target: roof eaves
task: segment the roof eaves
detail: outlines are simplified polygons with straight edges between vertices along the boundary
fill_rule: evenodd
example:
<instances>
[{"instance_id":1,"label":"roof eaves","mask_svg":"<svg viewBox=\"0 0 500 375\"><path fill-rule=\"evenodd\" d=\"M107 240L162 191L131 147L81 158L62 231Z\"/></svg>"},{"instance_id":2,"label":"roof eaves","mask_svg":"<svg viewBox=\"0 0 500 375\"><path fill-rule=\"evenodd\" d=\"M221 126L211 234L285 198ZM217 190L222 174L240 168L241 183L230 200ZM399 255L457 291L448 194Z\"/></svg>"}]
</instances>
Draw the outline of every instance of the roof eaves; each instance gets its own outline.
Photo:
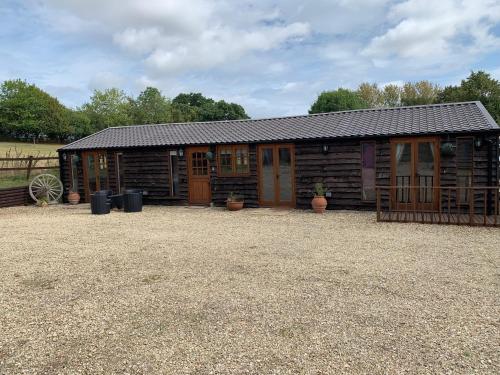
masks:
<instances>
[{"instance_id":1,"label":"roof eaves","mask_svg":"<svg viewBox=\"0 0 500 375\"><path fill-rule=\"evenodd\" d=\"M500 128L500 125L496 123L496 122L494 119L485 107L480 101L475 101L474 103L476 104L483 115L484 115L486 119L492 126Z\"/></svg>"},{"instance_id":2,"label":"roof eaves","mask_svg":"<svg viewBox=\"0 0 500 375\"><path fill-rule=\"evenodd\" d=\"M81 138L66 145L56 150L56 152L62 151L68 148L72 149L69 147L71 146L79 143L82 141L91 137L93 137L111 128L106 128L94 133L89 135L85 137Z\"/></svg>"}]
</instances>

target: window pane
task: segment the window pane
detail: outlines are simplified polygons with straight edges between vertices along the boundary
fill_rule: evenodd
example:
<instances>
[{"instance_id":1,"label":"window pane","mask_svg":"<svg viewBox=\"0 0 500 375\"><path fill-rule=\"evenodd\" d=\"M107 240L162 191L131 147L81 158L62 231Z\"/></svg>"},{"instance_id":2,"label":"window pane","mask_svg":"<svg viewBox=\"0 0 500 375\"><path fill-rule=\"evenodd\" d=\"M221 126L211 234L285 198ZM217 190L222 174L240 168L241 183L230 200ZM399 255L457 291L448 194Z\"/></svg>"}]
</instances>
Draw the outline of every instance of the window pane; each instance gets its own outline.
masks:
<instances>
[{"instance_id":1,"label":"window pane","mask_svg":"<svg viewBox=\"0 0 500 375\"><path fill-rule=\"evenodd\" d=\"M221 149L219 154L220 166L221 174L228 175L226 174L231 174L233 173L232 164L232 152L230 148L226 148L228 149Z\"/></svg>"},{"instance_id":2,"label":"window pane","mask_svg":"<svg viewBox=\"0 0 500 375\"><path fill-rule=\"evenodd\" d=\"M401 203L407 203L411 201L411 197L410 192L412 165L411 166L412 154L412 143L397 143L395 152L396 166L396 175L397 197L397 201Z\"/></svg>"},{"instance_id":3,"label":"window pane","mask_svg":"<svg viewBox=\"0 0 500 375\"><path fill-rule=\"evenodd\" d=\"M97 185L95 173L95 163L94 154L88 154L87 159L87 170L88 188L90 193L92 193L96 191L97 187Z\"/></svg>"},{"instance_id":4,"label":"window pane","mask_svg":"<svg viewBox=\"0 0 500 375\"><path fill-rule=\"evenodd\" d=\"M193 152L191 155L192 163L191 161L192 169L192 175L201 176L206 176L209 174L208 169L208 161L206 157L206 153L204 152Z\"/></svg>"},{"instance_id":5,"label":"window pane","mask_svg":"<svg viewBox=\"0 0 500 375\"><path fill-rule=\"evenodd\" d=\"M241 149L236 149L236 173L242 173L240 174L248 173L249 171L249 164L248 149L246 148L239 148Z\"/></svg>"},{"instance_id":6,"label":"window pane","mask_svg":"<svg viewBox=\"0 0 500 375\"><path fill-rule=\"evenodd\" d=\"M363 143L362 146L362 199L366 201L371 201L375 200L376 195L375 188L376 184L375 161L375 143Z\"/></svg>"},{"instance_id":7,"label":"window pane","mask_svg":"<svg viewBox=\"0 0 500 375\"><path fill-rule=\"evenodd\" d=\"M273 148L266 148L262 150L261 158L262 160L262 199L265 201L269 201L273 202L275 199L274 195L275 193L275 177L273 163Z\"/></svg>"},{"instance_id":8,"label":"window pane","mask_svg":"<svg viewBox=\"0 0 500 375\"><path fill-rule=\"evenodd\" d=\"M418 149L417 172L418 198L419 203L431 203L433 200L434 172L435 164L435 157L434 153L435 146L435 142L418 142Z\"/></svg>"},{"instance_id":9,"label":"window pane","mask_svg":"<svg viewBox=\"0 0 500 375\"><path fill-rule=\"evenodd\" d=\"M108 176L106 155L104 154L100 154L98 155L99 159L99 186L100 190L104 190L107 189Z\"/></svg>"},{"instance_id":10,"label":"window pane","mask_svg":"<svg viewBox=\"0 0 500 375\"><path fill-rule=\"evenodd\" d=\"M292 180L291 157L291 152L290 148L279 148L279 187L280 201L284 202L288 202L292 200Z\"/></svg>"},{"instance_id":11,"label":"window pane","mask_svg":"<svg viewBox=\"0 0 500 375\"><path fill-rule=\"evenodd\" d=\"M73 191L77 192L79 187L78 184L78 157L76 154L71 156L71 163L72 183L72 191Z\"/></svg>"}]
</instances>

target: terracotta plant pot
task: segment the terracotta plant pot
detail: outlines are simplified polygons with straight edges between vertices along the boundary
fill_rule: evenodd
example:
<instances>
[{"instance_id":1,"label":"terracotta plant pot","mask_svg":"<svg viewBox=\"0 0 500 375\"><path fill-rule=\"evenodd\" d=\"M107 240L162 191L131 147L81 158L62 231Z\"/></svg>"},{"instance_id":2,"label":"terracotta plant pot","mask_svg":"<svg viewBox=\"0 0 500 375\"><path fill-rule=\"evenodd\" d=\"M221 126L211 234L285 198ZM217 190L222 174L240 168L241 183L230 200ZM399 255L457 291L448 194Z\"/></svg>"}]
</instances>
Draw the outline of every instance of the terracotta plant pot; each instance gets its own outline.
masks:
<instances>
[{"instance_id":1,"label":"terracotta plant pot","mask_svg":"<svg viewBox=\"0 0 500 375\"><path fill-rule=\"evenodd\" d=\"M314 197L311 203L313 209L315 213L317 213L321 214L325 212L327 205L327 201L325 197L323 196L314 196Z\"/></svg>"},{"instance_id":2,"label":"terracotta plant pot","mask_svg":"<svg viewBox=\"0 0 500 375\"><path fill-rule=\"evenodd\" d=\"M243 208L244 202L243 200L229 200L228 198L227 203L227 207L229 211L235 211L240 210Z\"/></svg>"},{"instance_id":3,"label":"terracotta plant pot","mask_svg":"<svg viewBox=\"0 0 500 375\"><path fill-rule=\"evenodd\" d=\"M80 196L78 192L73 192L73 191L69 193L67 197L69 204L74 205L78 204L80 200Z\"/></svg>"}]
</instances>

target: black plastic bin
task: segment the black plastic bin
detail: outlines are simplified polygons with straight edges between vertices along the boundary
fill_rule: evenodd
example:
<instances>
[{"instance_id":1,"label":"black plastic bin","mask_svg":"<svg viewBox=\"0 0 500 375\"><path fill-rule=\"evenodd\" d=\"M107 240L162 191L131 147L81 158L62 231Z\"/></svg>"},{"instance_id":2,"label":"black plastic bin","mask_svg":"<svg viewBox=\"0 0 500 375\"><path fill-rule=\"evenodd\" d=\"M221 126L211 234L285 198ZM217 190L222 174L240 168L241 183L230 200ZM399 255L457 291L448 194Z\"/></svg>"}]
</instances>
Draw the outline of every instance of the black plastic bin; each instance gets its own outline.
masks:
<instances>
[{"instance_id":1,"label":"black plastic bin","mask_svg":"<svg viewBox=\"0 0 500 375\"><path fill-rule=\"evenodd\" d=\"M102 193L97 192L91 195L91 213L96 215L109 214L110 212L110 203L109 203L107 195Z\"/></svg>"},{"instance_id":2,"label":"black plastic bin","mask_svg":"<svg viewBox=\"0 0 500 375\"><path fill-rule=\"evenodd\" d=\"M124 212L141 212L143 204L142 203L142 191L140 190L134 190L130 189L125 191L123 195L123 202Z\"/></svg>"},{"instance_id":3,"label":"black plastic bin","mask_svg":"<svg viewBox=\"0 0 500 375\"><path fill-rule=\"evenodd\" d=\"M112 195L110 196L111 202L111 208L123 209L123 195L119 194L117 195Z\"/></svg>"},{"instance_id":4,"label":"black plastic bin","mask_svg":"<svg viewBox=\"0 0 500 375\"><path fill-rule=\"evenodd\" d=\"M101 190L94 192L95 193L93 194L104 195L109 198L110 197L112 196L113 192L112 190Z\"/></svg>"}]
</instances>

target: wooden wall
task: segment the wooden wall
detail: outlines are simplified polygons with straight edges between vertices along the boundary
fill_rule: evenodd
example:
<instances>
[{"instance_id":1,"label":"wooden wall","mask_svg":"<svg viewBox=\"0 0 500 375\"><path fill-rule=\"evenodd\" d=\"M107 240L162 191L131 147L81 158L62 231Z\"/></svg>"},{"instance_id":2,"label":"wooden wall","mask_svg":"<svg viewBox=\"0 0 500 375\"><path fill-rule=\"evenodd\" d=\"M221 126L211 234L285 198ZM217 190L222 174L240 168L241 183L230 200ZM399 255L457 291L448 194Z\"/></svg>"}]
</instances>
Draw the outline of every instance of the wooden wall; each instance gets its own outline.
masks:
<instances>
[{"instance_id":1,"label":"wooden wall","mask_svg":"<svg viewBox=\"0 0 500 375\"><path fill-rule=\"evenodd\" d=\"M365 202L361 200L361 139L347 139L343 140L320 142L305 142L295 143L296 207L305 209L309 209L315 182L323 182L332 193L332 197L328 199L329 209L375 210L377 202ZM126 188L136 188L145 190L144 202L148 204L187 204L188 196L188 184L186 156L179 158L180 190L177 197L170 197L170 160L168 148L145 148L139 149L108 150L109 187L114 191L118 190L115 158L116 152L122 152L123 156ZM211 148L216 157L211 163L211 178L212 200L215 205L222 207L231 191L244 196L246 207L258 207L258 186L256 145L250 145L250 176L220 177L217 172L217 157L215 146ZM486 143L478 150L474 150L474 186L486 186L488 182L488 147L492 147L491 178L494 185L498 183L498 136L487 137L495 144L490 146ZM390 138L378 138L373 140L376 144L376 185L389 187L391 172ZM456 161L454 156L448 157L441 157L440 186L456 186ZM71 182L69 152L67 160L61 164L61 173L66 195L69 190ZM82 162L80 157L79 168L79 194L84 198ZM456 143L456 136L442 136L441 141ZM322 154L322 147L325 143L330 147L327 154ZM388 204L388 197L384 197L383 204Z\"/></svg>"},{"instance_id":2,"label":"wooden wall","mask_svg":"<svg viewBox=\"0 0 500 375\"><path fill-rule=\"evenodd\" d=\"M21 187L16 187L10 188L0 189L0 208L16 206L25 205L32 202L27 186L23 186Z\"/></svg>"},{"instance_id":3,"label":"wooden wall","mask_svg":"<svg viewBox=\"0 0 500 375\"><path fill-rule=\"evenodd\" d=\"M123 155L124 180L125 188L134 189L141 189L145 191L144 199L144 203L149 204L183 204L187 202L187 173L185 157L179 159L179 193L177 197L170 197L170 160L169 153L170 149L160 148L157 149L147 148L145 149L139 149L107 150L108 180L108 186L114 193L118 192L118 173L116 161L116 154L121 152ZM70 156L72 153L67 152L67 160L62 163L60 170L64 188L64 196L65 200L71 188L71 167ZM80 158L78 165L79 187L79 192L82 202L85 200L85 196L83 176L82 152L75 152Z\"/></svg>"},{"instance_id":4,"label":"wooden wall","mask_svg":"<svg viewBox=\"0 0 500 375\"><path fill-rule=\"evenodd\" d=\"M333 141L319 143L296 143L296 176L297 208L309 208L314 184L322 181L332 193L332 197L328 199L328 209L339 209L372 210L376 209L376 202L365 202L361 200L361 139ZM473 159L474 165L473 186L488 186L488 148L491 148L490 171L491 184L498 185L499 150L498 148L498 136L490 136L485 138L483 145L480 149L474 149ZM372 140L376 145L376 186L391 186L391 155L390 138L378 138ZM456 186L457 180L456 156L441 156L440 161L440 186ZM476 209L484 206L480 200L484 200L483 191L478 191L475 195ZM455 146L457 136L441 136L441 142L449 141ZM388 206L388 194L384 194L382 200L383 206ZM325 143L330 148L326 155L322 153L322 147ZM443 194L442 200L448 200L447 195ZM455 204L454 199L451 204Z\"/></svg>"},{"instance_id":5,"label":"wooden wall","mask_svg":"<svg viewBox=\"0 0 500 375\"><path fill-rule=\"evenodd\" d=\"M375 202L368 202L362 201L361 164L361 142L358 138L335 141L328 141L320 143L304 143L296 144L296 178L297 208L309 208L313 195L314 184L322 182L332 194L332 198L327 198L328 204L328 209L342 209L371 210L376 208ZM376 141L376 184L389 184L390 176L390 146L387 139L380 139ZM322 151L322 145L328 145L329 149L325 155Z\"/></svg>"},{"instance_id":6,"label":"wooden wall","mask_svg":"<svg viewBox=\"0 0 500 375\"><path fill-rule=\"evenodd\" d=\"M144 192L144 203L149 204L183 204L187 202L188 189L187 180L186 157L179 157L179 194L175 197L171 197L170 190L170 153L171 149L161 148L148 148L146 149L128 149L112 151L108 151L108 167L110 188L114 191L118 191L117 178L116 153L123 152L124 184L125 188L130 189L142 189Z\"/></svg>"}]
</instances>

